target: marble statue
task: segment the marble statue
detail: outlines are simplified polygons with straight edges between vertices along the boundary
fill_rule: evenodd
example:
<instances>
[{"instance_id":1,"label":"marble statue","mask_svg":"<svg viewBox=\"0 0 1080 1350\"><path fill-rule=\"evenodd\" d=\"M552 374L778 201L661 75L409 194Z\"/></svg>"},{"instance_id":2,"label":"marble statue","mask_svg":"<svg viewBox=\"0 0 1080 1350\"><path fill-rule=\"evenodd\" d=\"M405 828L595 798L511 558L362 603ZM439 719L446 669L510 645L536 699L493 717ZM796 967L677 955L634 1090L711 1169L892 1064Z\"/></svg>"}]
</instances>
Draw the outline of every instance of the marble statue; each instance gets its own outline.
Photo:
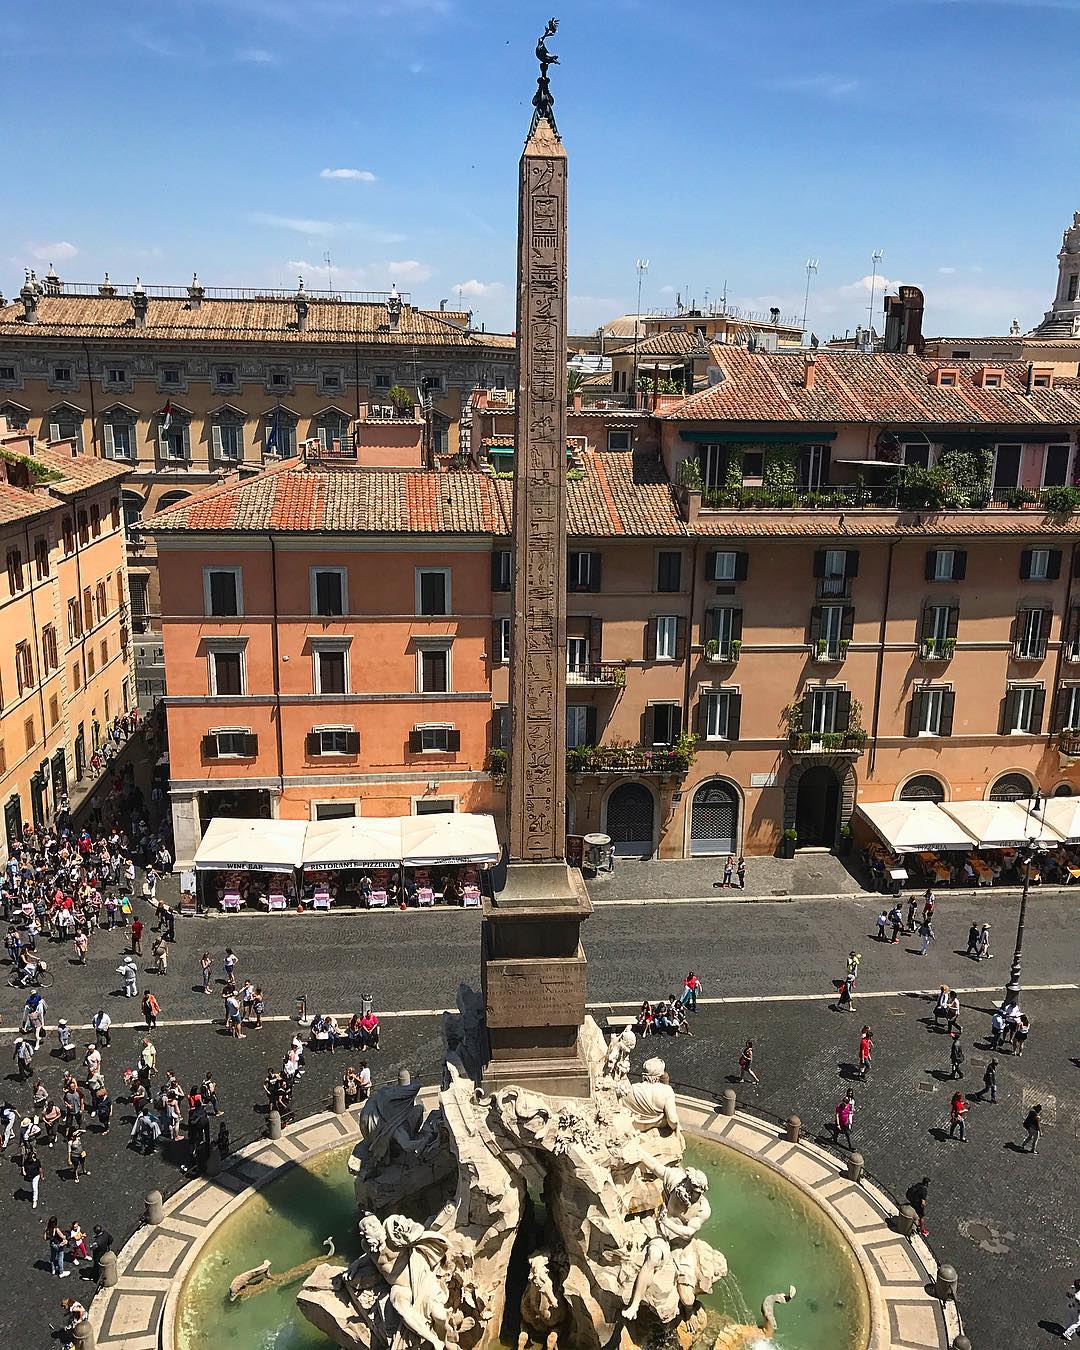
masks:
<instances>
[{"instance_id":1,"label":"marble statue","mask_svg":"<svg viewBox=\"0 0 1080 1350\"><path fill-rule=\"evenodd\" d=\"M558 1329L566 1315L566 1305L561 1293L561 1281L565 1274L565 1262L556 1254L540 1250L529 1257L529 1271L525 1290L522 1296L520 1310L522 1329L519 1334L518 1350L525 1350L533 1338L540 1341L547 1350L555 1350L558 1344Z\"/></svg>"},{"instance_id":2,"label":"marble statue","mask_svg":"<svg viewBox=\"0 0 1080 1350\"><path fill-rule=\"evenodd\" d=\"M449 1244L445 1236L425 1229L419 1224L400 1215L392 1215L384 1222L369 1213L359 1224L365 1251L344 1276L346 1284L354 1279L358 1265L368 1262L376 1268L388 1287L386 1292L371 1305L373 1327L389 1350L410 1350L425 1345L440 1350L446 1345L448 1310L443 1289L437 1272L444 1263Z\"/></svg>"},{"instance_id":3,"label":"marble statue","mask_svg":"<svg viewBox=\"0 0 1080 1350\"><path fill-rule=\"evenodd\" d=\"M606 1054L603 1069L604 1077L623 1083L629 1079L630 1057L636 1046L636 1036L632 1028L626 1028L612 1038Z\"/></svg>"},{"instance_id":4,"label":"marble statue","mask_svg":"<svg viewBox=\"0 0 1080 1350\"><path fill-rule=\"evenodd\" d=\"M645 1061L642 1067L642 1081L637 1084L626 1084L618 1090L621 1102L630 1111L636 1127L641 1131L665 1128L681 1139L681 1130L679 1122L676 1095L667 1079L665 1062L657 1056Z\"/></svg>"},{"instance_id":5,"label":"marble statue","mask_svg":"<svg viewBox=\"0 0 1080 1350\"><path fill-rule=\"evenodd\" d=\"M421 1084L411 1082L408 1071L401 1071L398 1083L379 1088L365 1103L360 1114L360 1128L363 1142L349 1167L356 1179L357 1202L363 1208L381 1214L400 1207L406 1200L434 1187L453 1170L454 1162L442 1133L442 1119L434 1113L426 1119L424 1108L416 1100Z\"/></svg>"}]
</instances>

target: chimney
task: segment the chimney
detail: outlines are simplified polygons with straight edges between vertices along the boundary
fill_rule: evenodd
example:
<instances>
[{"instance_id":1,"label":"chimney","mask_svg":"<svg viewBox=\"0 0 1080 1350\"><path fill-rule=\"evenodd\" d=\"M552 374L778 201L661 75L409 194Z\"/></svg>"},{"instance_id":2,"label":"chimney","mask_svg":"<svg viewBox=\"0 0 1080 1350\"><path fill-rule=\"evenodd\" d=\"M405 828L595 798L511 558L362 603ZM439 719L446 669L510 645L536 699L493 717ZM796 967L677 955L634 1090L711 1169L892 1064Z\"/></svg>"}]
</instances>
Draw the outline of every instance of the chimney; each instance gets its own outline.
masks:
<instances>
[{"instance_id":1,"label":"chimney","mask_svg":"<svg viewBox=\"0 0 1080 1350\"><path fill-rule=\"evenodd\" d=\"M809 391L814 391L816 383L816 371L817 357L815 353L811 352L806 355L804 367L804 387Z\"/></svg>"},{"instance_id":2,"label":"chimney","mask_svg":"<svg viewBox=\"0 0 1080 1350\"><path fill-rule=\"evenodd\" d=\"M400 322L402 307L402 302L394 283L386 301L389 326L389 331L397 333L400 329Z\"/></svg>"},{"instance_id":3,"label":"chimney","mask_svg":"<svg viewBox=\"0 0 1080 1350\"><path fill-rule=\"evenodd\" d=\"M296 315L296 324L297 330L302 332L307 330L309 307L302 276L298 280L298 289L294 297L294 304Z\"/></svg>"},{"instance_id":4,"label":"chimney","mask_svg":"<svg viewBox=\"0 0 1080 1350\"><path fill-rule=\"evenodd\" d=\"M31 280L31 272L27 269L24 284L19 293L24 309L23 321L27 323L37 323L37 290Z\"/></svg>"},{"instance_id":5,"label":"chimney","mask_svg":"<svg viewBox=\"0 0 1080 1350\"><path fill-rule=\"evenodd\" d=\"M583 396L580 390L573 392L572 399L572 409L574 413L581 413L583 405Z\"/></svg>"},{"instance_id":6,"label":"chimney","mask_svg":"<svg viewBox=\"0 0 1080 1350\"><path fill-rule=\"evenodd\" d=\"M54 265L51 263L45 279L45 293L51 296L56 296L62 294L62 282L55 270Z\"/></svg>"},{"instance_id":7,"label":"chimney","mask_svg":"<svg viewBox=\"0 0 1080 1350\"><path fill-rule=\"evenodd\" d=\"M148 298L141 283L141 279L137 276L135 286L132 291L130 299L132 307L135 327L140 328L145 327L148 304Z\"/></svg>"},{"instance_id":8,"label":"chimney","mask_svg":"<svg viewBox=\"0 0 1080 1350\"><path fill-rule=\"evenodd\" d=\"M189 302L189 309L196 310L200 308L205 293L204 288L198 281L197 274L193 273L192 281L188 288Z\"/></svg>"},{"instance_id":9,"label":"chimney","mask_svg":"<svg viewBox=\"0 0 1080 1350\"><path fill-rule=\"evenodd\" d=\"M108 272L106 270L102 283L99 284L98 290L100 296L111 298L117 294L117 288L111 282Z\"/></svg>"},{"instance_id":10,"label":"chimney","mask_svg":"<svg viewBox=\"0 0 1080 1350\"><path fill-rule=\"evenodd\" d=\"M777 307L771 307L769 312L770 314L770 320L774 325L779 324L780 318L780 309Z\"/></svg>"}]
</instances>

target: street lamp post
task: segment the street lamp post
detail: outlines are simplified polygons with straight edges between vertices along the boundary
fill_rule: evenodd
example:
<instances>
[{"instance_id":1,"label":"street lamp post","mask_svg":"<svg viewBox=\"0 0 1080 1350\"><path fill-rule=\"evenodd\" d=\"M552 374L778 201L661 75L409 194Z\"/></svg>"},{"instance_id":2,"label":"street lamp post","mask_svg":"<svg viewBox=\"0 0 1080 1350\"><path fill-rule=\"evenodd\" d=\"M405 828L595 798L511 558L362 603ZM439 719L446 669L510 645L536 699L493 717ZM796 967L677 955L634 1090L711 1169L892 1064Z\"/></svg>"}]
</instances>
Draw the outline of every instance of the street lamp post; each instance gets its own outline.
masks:
<instances>
[{"instance_id":1,"label":"street lamp post","mask_svg":"<svg viewBox=\"0 0 1080 1350\"><path fill-rule=\"evenodd\" d=\"M1024 860L1025 872L1017 927L1015 948L1008 982L1005 988L1005 1004L1016 1004L1019 997L1027 900L1029 892L1031 865L1038 849L1037 836L1033 836L1028 842ZM1042 803L1041 791L1037 788L1032 806L1032 815L1037 817L1037 813Z\"/></svg>"}]
</instances>

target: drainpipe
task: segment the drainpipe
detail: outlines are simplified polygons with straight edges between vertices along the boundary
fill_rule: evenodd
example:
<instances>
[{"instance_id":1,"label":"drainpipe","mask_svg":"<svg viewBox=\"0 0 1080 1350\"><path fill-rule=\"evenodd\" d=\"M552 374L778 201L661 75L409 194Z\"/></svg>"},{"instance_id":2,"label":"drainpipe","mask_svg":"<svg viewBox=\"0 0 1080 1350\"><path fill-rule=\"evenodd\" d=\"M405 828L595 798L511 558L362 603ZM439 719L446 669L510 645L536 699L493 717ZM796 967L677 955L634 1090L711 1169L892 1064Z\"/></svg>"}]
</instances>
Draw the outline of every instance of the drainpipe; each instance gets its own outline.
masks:
<instances>
[{"instance_id":1,"label":"drainpipe","mask_svg":"<svg viewBox=\"0 0 1080 1350\"><path fill-rule=\"evenodd\" d=\"M279 653L277 629L278 617L278 599L276 546L273 534L269 530L267 535L271 552L272 580L272 621L271 628L272 650L273 688L275 703L276 747L279 783L279 792L283 797L284 789L283 762L283 743L281 721L281 703L279 669Z\"/></svg>"},{"instance_id":2,"label":"drainpipe","mask_svg":"<svg viewBox=\"0 0 1080 1350\"><path fill-rule=\"evenodd\" d=\"M870 750L868 757L868 777L872 776L875 770L880 708L880 700L884 660L894 551L900 537L895 537L890 540L881 621L880 620L878 657L876 666Z\"/></svg>"},{"instance_id":3,"label":"drainpipe","mask_svg":"<svg viewBox=\"0 0 1080 1350\"><path fill-rule=\"evenodd\" d=\"M1053 682L1053 690L1049 721L1048 734L1052 737L1054 729L1054 720L1060 697L1062 673L1066 646L1069 639L1072 607L1073 586L1077 560L1077 544L1074 540L1071 550L1062 624L1061 638L1057 653Z\"/></svg>"}]
</instances>

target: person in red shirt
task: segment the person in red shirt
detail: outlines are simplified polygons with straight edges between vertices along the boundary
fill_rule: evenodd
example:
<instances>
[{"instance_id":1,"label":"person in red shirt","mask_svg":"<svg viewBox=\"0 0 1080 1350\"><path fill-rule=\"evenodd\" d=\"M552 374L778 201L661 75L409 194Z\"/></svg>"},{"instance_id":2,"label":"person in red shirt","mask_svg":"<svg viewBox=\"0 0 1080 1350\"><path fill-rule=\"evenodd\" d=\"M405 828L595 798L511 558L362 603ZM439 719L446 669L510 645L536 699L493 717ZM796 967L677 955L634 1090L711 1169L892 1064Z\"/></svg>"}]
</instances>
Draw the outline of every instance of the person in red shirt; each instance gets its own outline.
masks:
<instances>
[{"instance_id":1,"label":"person in red shirt","mask_svg":"<svg viewBox=\"0 0 1080 1350\"><path fill-rule=\"evenodd\" d=\"M697 1001L702 989L701 981L693 970L690 970L684 982L684 988L682 999L683 1006L691 1011L697 1012Z\"/></svg>"},{"instance_id":2,"label":"person in red shirt","mask_svg":"<svg viewBox=\"0 0 1080 1350\"><path fill-rule=\"evenodd\" d=\"M962 1092L954 1092L950 1108L950 1128L949 1132L950 1138L954 1138L958 1135L961 1142L966 1142L966 1116L968 1108Z\"/></svg>"},{"instance_id":3,"label":"person in red shirt","mask_svg":"<svg viewBox=\"0 0 1080 1350\"><path fill-rule=\"evenodd\" d=\"M862 1029L859 1045L859 1077L865 1080L871 1066L873 1049L873 1037L871 1029L867 1024Z\"/></svg>"},{"instance_id":4,"label":"person in red shirt","mask_svg":"<svg viewBox=\"0 0 1080 1350\"><path fill-rule=\"evenodd\" d=\"M141 918L135 918L131 926L132 953L138 955L142 954L141 942L144 926Z\"/></svg>"}]
</instances>

